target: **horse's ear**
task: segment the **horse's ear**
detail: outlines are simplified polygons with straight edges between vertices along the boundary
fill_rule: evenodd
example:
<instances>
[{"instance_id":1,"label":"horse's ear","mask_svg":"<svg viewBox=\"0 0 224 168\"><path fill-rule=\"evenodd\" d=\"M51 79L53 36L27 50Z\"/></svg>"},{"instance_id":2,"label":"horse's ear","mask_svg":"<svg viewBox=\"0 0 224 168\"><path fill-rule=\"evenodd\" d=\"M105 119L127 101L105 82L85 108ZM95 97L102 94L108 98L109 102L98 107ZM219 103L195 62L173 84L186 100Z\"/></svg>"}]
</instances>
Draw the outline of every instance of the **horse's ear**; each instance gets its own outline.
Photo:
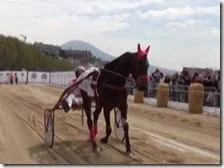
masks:
<instances>
[{"instance_id":1,"label":"horse's ear","mask_svg":"<svg viewBox=\"0 0 224 168\"><path fill-rule=\"evenodd\" d=\"M145 51L146 53L147 55L148 53L150 48L150 44Z\"/></svg>"},{"instance_id":2,"label":"horse's ear","mask_svg":"<svg viewBox=\"0 0 224 168\"><path fill-rule=\"evenodd\" d=\"M141 48L139 43L138 42L137 50L138 52L141 51Z\"/></svg>"}]
</instances>

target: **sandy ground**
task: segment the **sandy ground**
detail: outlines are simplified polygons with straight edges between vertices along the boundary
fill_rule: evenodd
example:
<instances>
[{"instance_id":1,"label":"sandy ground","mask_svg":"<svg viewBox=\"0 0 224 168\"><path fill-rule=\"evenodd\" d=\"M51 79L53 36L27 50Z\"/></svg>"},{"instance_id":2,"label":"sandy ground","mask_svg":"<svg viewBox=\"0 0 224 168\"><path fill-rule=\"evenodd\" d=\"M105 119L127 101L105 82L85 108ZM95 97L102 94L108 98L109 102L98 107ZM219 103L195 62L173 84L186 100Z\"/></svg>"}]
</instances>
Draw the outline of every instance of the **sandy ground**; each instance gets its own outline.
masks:
<instances>
[{"instance_id":1,"label":"sandy ground","mask_svg":"<svg viewBox=\"0 0 224 168\"><path fill-rule=\"evenodd\" d=\"M220 118L203 115L192 115L185 112L166 108L161 108L129 102L128 120L130 125L130 135L132 148L134 157L125 156L125 145L116 139L113 131L108 144L100 144L99 139L103 137L105 133L105 124L102 112L100 116L99 127L99 132L97 136L97 141L100 148L100 152L96 153L92 151L91 144L87 142L88 136L88 131L85 117L85 122L83 128L81 122L81 111L73 111L69 113L65 113L62 111L56 111L55 126L55 144L53 149L48 149L44 144L44 134L43 119L44 109L53 107L62 91L62 90L47 86L33 85L26 85L10 86L0 85L0 163L9 164L220 164ZM113 123L113 113L111 113L111 123Z\"/></svg>"}]
</instances>

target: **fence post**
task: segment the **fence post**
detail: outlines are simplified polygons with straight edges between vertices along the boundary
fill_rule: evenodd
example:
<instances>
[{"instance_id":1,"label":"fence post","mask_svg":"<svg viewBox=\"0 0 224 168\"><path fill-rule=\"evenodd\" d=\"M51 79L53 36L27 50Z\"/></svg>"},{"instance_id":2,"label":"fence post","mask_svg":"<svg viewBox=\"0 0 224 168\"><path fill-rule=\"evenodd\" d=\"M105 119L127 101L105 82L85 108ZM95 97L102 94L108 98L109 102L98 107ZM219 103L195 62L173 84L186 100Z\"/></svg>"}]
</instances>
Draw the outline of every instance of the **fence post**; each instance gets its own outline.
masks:
<instances>
[{"instance_id":1,"label":"fence post","mask_svg":"<svg viewBox=\"0 0 224 168\"><path fill-rule=\"evenodd\" d=\"M157 106L160 107L167 107L168 102L169 98L169 85L165 83L158 83L157 86Z\"/></svg>"},{"instance_id":2,"label":"fence post","mask_svg":"<svg viewBox=\"0 0 224 168\"><path fill-rule=\"evenodd\" d=\"M144 103L143 98L144 100L144 90L143 92L136 89L134 89L134 103Z\"/></svg>"},{"instance_id":3,"label":"fence post","mask_svg":"<svg viewBox=\"0 0 224 168\"><path fill-rule=\"evenodd\" d=\"M203 107L204 91L204 86L202 84L196 83L198 84L192 84L190 85L188 95L189 95L188 98L189 113L194 114L198 114L203 112Z\"/></svg>"}]
</instances>

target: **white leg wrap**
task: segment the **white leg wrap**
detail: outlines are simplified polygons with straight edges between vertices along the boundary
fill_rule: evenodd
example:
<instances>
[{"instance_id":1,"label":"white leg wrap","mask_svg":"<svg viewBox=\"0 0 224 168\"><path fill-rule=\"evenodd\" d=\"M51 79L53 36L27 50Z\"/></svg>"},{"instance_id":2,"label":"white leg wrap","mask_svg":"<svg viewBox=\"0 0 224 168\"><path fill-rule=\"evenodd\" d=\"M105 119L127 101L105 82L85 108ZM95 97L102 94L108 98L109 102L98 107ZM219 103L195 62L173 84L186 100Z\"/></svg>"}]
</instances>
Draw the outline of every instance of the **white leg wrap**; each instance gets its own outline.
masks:
<instances>
[{"instance_id":1,"label":"white leg wrap","mask_svg":"<svg viewBox=\"0 0 224 168\"><path fill-rule=\"evenodd\" d=\"M72 94L71 94L67 97L66 101L68 102L68 105L71 109L73 102L73 101L77 101L75 100L75 96Z\"/></svg>"}]
</instances>

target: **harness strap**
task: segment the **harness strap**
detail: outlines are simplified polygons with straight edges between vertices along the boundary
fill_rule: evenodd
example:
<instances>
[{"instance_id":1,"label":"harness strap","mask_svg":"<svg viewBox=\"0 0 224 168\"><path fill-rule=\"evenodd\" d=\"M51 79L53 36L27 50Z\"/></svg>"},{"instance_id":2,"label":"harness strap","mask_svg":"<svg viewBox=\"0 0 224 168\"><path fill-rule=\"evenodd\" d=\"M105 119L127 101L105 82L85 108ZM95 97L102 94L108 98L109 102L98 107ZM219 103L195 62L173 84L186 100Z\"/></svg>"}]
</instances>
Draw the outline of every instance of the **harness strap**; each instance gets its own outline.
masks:
<instances>
[{"instance_id":1,"label":"harness strap","mask_svg":"<svg viewBox=\"0 0 224 168\"><path fill-rule=\"evenodd\" d=\"M82 128L84 124L84 111L82 107Z\"/></svg>"},{"instance_id":2,"label":"harness strap","mask_svg":"<svg viewBox=\"0 0 224 168\"><path fill-rule=\"evenodd\" d=\"M106 69L101 69L101 70L112 73L113 74L121 77L126 79L127 77L119 73Z\"/></svg>"},{"instance_id":3,"label":"harness strap","mask_svg":"<svg viewBox=\"0 0 224 168\"><path fill-rule=\"evenodd\" d=\"M125 86L118 87L104 83L102 85L109 88L116 90L124 90L125 88Z\"/></svg>"}]
</instances>

